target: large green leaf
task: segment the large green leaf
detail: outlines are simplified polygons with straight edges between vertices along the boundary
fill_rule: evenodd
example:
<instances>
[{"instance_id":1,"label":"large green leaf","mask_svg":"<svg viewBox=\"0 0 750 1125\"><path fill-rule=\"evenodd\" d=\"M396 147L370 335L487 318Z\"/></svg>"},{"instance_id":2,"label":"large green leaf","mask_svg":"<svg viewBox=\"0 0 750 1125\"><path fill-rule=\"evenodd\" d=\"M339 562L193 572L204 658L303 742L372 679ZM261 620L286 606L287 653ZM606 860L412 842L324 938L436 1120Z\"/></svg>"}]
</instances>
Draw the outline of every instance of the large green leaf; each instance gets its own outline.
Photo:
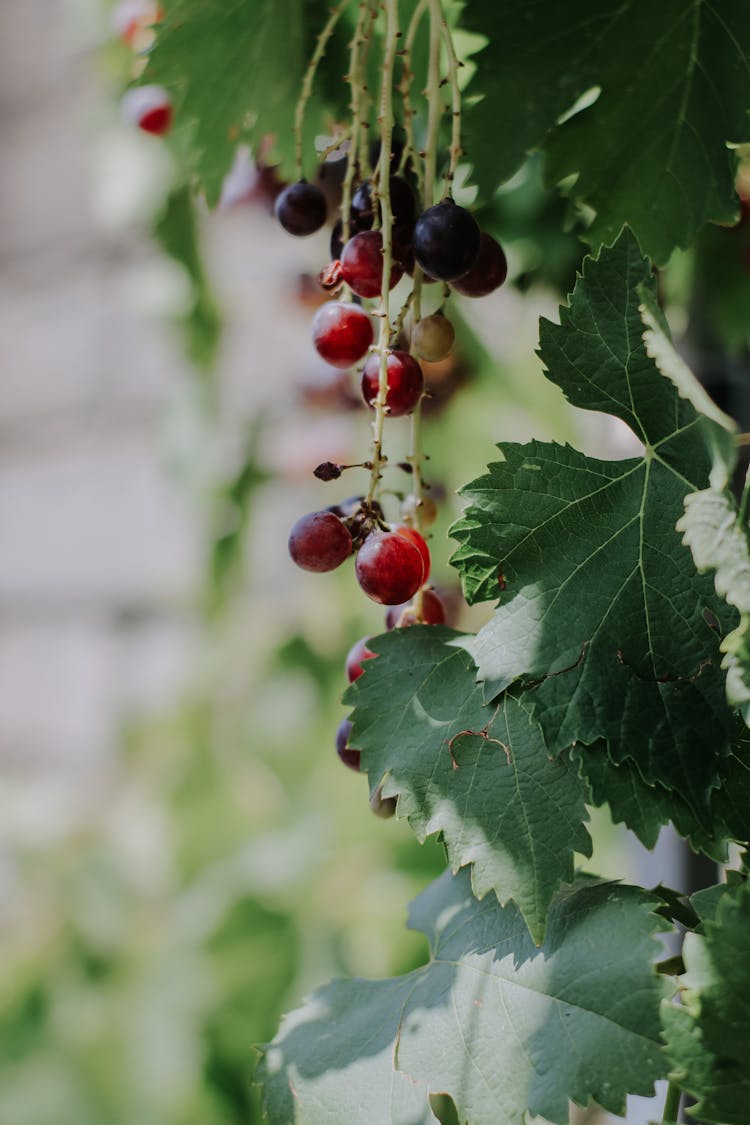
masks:
<instances>
[{"instance_id":1,"label":"large green leaf","mask_svg":"<svg viewBox=\"0 0 750 1125\"><path fill-rule=\"evenodd\" d=\"M733 190L735 159L727 144L750 141L750 22L744 0L725 0L720 5L707 0L578 0L571 6L548 0L475 0L465 5L464 25L490 40L476 58L477 73L469 89L481 98L466 113L466 143L481 189L489 192L514 173L530 150L542 147L547 155L547 178L554 183L575 176L571 192L596 212L587 238L596 246L613 239L625 221L634 228L646 252L662 263L676 246L687 247L705 221L728 223L737 217L737 201ZM586 108L571 114L577 102L588 95Z\"/></svg>"},{"instance_id":2,"label":"large green leaf","mask_svg":"<svg viewBox=\"0 0 750 1125\"><path fill-rule=\"evenodd\" d=\"M384 794L399 796L398 813L406 817L419 839L441 831L453 869L472 863L472 882L478 897L493 889L501 903L516 901L536 942L543 940L548 905L561 883L573 879L573 851L591 854L591 842L585 827L585 789L570 762L549 759L540 726L531 720L523 702L506 693L498 705L485 706L473 661L463 649L450 643L460 636L445 628L424 626L398 630L367 643L378 656L364 664L364 675L350 688L346 699L355 705L351 743L359 748L373 790L385 779Z\"/></svg>"},{"instance_id":3,"label":"large green leaf","mask_svg":"<svg viewBox=\"0 0 750 1125\"><path fill-rule=\"evenodd\" d=\"M722 648L725 654L723 665L727 674L727 695L731 705L741 710L746 723L750 724L750 652L748 632L750 628L750 548L746 526L740 524L733 498L727 491L708 489L685 497L685 514L677 524L678 530L684 532L684 541L691 550L696 567L701 571L714 570L717 593L740 612L740 625L723 639Z\"/></svg>"},{"instance_id":4,"label":"large green leaf","mask_svg":"<svg viewBox=\"0 0 750 1125\"><path fill-rule=\"evenodd\" d=\"M480 904L472 895L467 874L443 874L413 904L410 925L430 937L430 963L404 977L384 981L340 980L316 992L299 1010L286 1017L260 1068L270 1125L327 1125L333 1121L356 1125L414 1125L433 1120L427 1105L428 1093L447 1092L454 1100L460 1121L475 1125L521 1125L529 1111L560 1125L568 1122L568 1099L582 1105L593 1099L614 1113L624 1112L626 1093L648 1094L665 1067L659 1044L659 1002L669 987L652 969L651 962L659 947L652 935L665 924L651 912L655 900L641 890L583 877L554 901L543 947L535 948L516 908L500 906L491 895Z\"/></svg>"},{"instance_id":5,"label":"large green leaf","mask_svg":"<svg viewBox=\"0 0 750 1125\"><path fill-rule=\"evenodd\" d=\"M665 1005L663 1013L667 1051L673 1068L672 1079L698 1100L693 1112L702 1120L729 1125L750 1125L750 922L750 887L743 881L728 889L712 902L716 913L704 919L703 934L687 934L683 951L687 972L683 979L682 1003L680 1007Z\"/></svg>"},{"instance_id":6,"label":"large green leaf","mask_svg":"<svg viewBox=\"0 0 750 1125\"><path fill-rule=\"evenodd\" d=\"M542 727L550 750L558 754L574 743L605 741L616 764L632 757L647 782L678 790L699 814L707 808L708 791L718 780L720 758L727 754L733 731L719 661L719 637L703 615L707 608L725 629L735 618L706 577L699 575L675 528L687 494L706 485L712 473L724 477L733 456L729 421L716 409L676 355L654 301L655 283L632 235L625 230L614 246L587 262L559 325L541 321L541 353L550 377L577 407L608 411L625 421L644 444L644 456L618 461L598 461L567 446L536 442L500 446L504 459L464 490L472 503L452 532L462 544L454 558L471 601L502 597L493 618L469 645L491 700L517 679L534 689L526 697Z\"/></svg>"},{"instance_id":7,"label":"large green leaf","mask_svg":"<svg viewBox=\"0 0 750 1125\"><path fill-rule=\"evenodd\" d=\"M267 136L275 137L274 155L280 160L283 174L294 176L294 138L292 126L305 68L317 35L327 20L328 8L318 0L224 0L219 4L208 4L201 0L166 0L166 12L144 73L144 80L161 84L171 92L175 108L175 134L185 147L187 162L212 206L218 200L224 176L231 166L237 145L243 142L255 147ZM315 167L314 137L325 130L327 108L338 112L347 105L347 89L342 77L346 69L338 41L333 41L329 70L323 69L306 112L304 154L308 169Z\"/></svg>"},{"instance_id":8,"label":"large green leaf","mask_svg":"<svg viewBox=\"0 0 750 1125\"><path fill-rule=\"evenodd\" d=\"M727 845L729 841L748 842L750 838L750 748L746 742L738 742L722 765L719 787L711 791L708 826L702 824L678 791L666 789L663 785L646 783L634 762L627 759L616 765L608 755L605 744L597 744L590 747L579 744L571 751L590 789L590 802L598 807L607 803L614 821L623 823L634 832L646 847L651 848L655 845L661 827L671 821L679 834L688 839L693 848L723 862L727 860Z\"/></svg>"}]
</instances>

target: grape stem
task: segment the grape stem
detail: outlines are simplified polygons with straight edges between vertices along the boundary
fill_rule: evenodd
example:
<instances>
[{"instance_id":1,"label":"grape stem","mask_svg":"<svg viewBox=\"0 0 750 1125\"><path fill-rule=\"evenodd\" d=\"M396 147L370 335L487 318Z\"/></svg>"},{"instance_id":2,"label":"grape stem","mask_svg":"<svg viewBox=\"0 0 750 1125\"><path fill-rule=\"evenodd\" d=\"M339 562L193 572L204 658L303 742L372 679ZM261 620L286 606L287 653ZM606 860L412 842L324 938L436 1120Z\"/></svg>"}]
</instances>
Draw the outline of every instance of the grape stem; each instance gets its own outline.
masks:
<instances>
[{"instance_id":1,"label":"grape stem","mask_svg":"<svg viewBox=\"0 0 750 1125\"><path fill-rule=\"evenodd\" d=\"M413 120L415 111L411 103L411 86L414 76L411 66L412 53L417 31L422 18L427 10L429 0L419 0L409 25L402 54L402 77L398 88L402 97L404 115L405 145L398 171L403 172L411 155L412 159L419 197L422 198L424 193L422 166L418 156L414 133Z\"/></svg>"},{"instance_id":2,"label":"grape stem","mask_svg":"<svg viewBox=\"0 0 750 1125\"><path fill-rule=\"evenodd\" d=\"M445 196L450 195L458 161L462 153L461 144L461 94L458 81L458 71L460 64L457 58L450 29L442 9L441 0L430 0L435 13L435 18L439 19L442 39L446 53L448 74L447 78L451 91L451 108L452 114L451 143L449 159L449 165L445 181Z\"/></svg>"},{"instance_id":3,"label":"grape stem","mask_svg":"<svg viewBox=\"0 0 750 1125\"><path fill-rule=\"evenodd\" d=\"M398 15L398 0L384 0L386 23L379 119L381 147L378 171L383 255L379 336L376 349L380 358L378 393L374 405L372 470L365 505L368 512L374 500L384 460L382 450L383 430L386 408L387 384L387 364L390 328L390 282L392 263L392 217L389 185L390 177L390 155L392 144L393 112L393 78L396 53L399 38Z\"/></svg>"},{"instance_id":4,"label":"grape stem","mask_svg":"<svg viewBox=\"0 0 750 1125\"><path fill-rule=\"evenodd\" d=\"M681 1094L680 1088L670 1081L668 1084L665 1101L662 1119L662 1125L674 1125L678 1120L680 1106Z\"/></svg>"},{"instance_id":5,"label":"grape stem","mask_svg":"<svg viewBox=\"0 0 750 1125\"><path fill-rule=\"evenodd\" d=\"M305 109L311 95L314 78L325 51L327 44L340 16L348 4L348 0L342 0L339 4L331 10L329 17L318 37L315 49L309 63L303 79L300 95L295 109L294 126L296 163L298 179L303 180L303 140L302 133Z\"/></svg>"},{"instance_id":6,"label":"grape stem","mask_svg":"<svg viewBox=\"0 0 750 1125\"><path fill-rule=\"evenodd\" d=\"M738 526L743 530L747 527L748 507L750 504L750 466L748 466L745 479L743 490L741 497L738 515Z\"/></svg>"},{"instance_id":7,"label":"grape stem","mask_svg":"<svg viewBox=\"0 0 750 1125\"><path fill-rule=\"evenodd\" d=\"M365 24L369 17L369 6L362 1L360 8L350 51L349 79L351 94L350 106L352 119L347 167L342 189L341 215L342 219L342 242L344 246L350 237L350 211L352 188L357 165L357 153L361 123L360 116L362 52L361 47L368 42L365 32Z\"/></svg>"}]
</instances>

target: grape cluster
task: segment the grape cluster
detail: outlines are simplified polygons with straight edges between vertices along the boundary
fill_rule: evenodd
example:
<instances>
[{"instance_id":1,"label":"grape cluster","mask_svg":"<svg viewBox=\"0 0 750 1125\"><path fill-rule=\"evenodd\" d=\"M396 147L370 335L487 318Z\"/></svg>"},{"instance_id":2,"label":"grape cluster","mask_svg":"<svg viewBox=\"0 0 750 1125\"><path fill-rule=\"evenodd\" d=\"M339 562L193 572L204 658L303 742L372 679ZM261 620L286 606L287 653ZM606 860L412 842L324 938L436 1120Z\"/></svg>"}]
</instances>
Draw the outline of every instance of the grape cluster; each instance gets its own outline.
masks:
<instances>
[{"instance_id":1,"label":"grape cluster","mask_svg":"<svg viewBox=\"0 0 750 1125\"><path fill-rule=\"evenodd\" d=\"M449 72L443 79L439 52L432 52L425 100L424 149L417 145L409 91L409 54L420 19L416 13L406 34L397 28L397 4L360 3L347 80L350 86L352 122L341 124L329 148L343 172L340 205L331 208L320 173L314 183L302 177L302 116L315 68L307 75L295 120L299 177L278 195L275 206L276 219L287 232L299 238L317 233L331 218L330 259L321 270L318 283L328 298L314 313L311 338L318 355L336 371L357 370L362 399L374 416L371 454L358 466L370 472L367 494L301 516L289 535L289 556L302 569L319 572L336 569L353 555L356 580L366 596L386 608L386 628L443 624L447 614L441 597L428 584L432 561L425 536L437 513L423 478L419 423L425 390L424 364L440 363L451 355L456 331L444 308L453 291L470 298L492 293L504 282L508 268L502 247L452 195L452 184L460 152L460 95L456 72L458 64L439 0L428 4L431 25L443 39ZM383 470L390 467L384 449L384 422L408 416L412 443L408 459L397 466L410 474L410 491L406 497L382 487ZM377 118L379 139L368 137L366 67L371 29L384 13L381 101ZM450 86L452 103L451 139L442 194L435 190L441 117L446 108L442 89ZM351 725L344 719L336 734L337 755L351 769L360 769L360 751L350 745ZM373 654L364 637L351 649L346 662L347 679L353 683ZM319 480L334 481L348 468L327 460L313 471ZM379 815L392 815L395 803L376 791L370 804ZM383 505L390 496L401 497L397 520L388 523ZM342 6L334 10L319 40L318 60ZM402 94L404 119L394 126L393 89ZM402 58L401 83L394 82L397 54ZM438 294L430 310L422 311L429 295ZM405 47L396 50L402 35Z\"/></svg>"}]
</instances>

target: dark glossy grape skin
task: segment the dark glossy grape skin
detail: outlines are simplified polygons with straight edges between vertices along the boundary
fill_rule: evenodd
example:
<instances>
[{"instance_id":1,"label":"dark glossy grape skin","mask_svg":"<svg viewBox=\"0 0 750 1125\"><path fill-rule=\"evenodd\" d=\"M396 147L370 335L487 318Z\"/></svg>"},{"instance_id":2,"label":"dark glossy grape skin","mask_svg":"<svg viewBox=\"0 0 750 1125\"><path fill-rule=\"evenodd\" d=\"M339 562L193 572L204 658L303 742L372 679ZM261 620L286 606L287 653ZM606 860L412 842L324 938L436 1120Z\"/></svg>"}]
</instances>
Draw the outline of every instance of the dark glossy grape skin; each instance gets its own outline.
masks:
<instances>
[{"instance_id":1,"label":"dark glossy grape skin","mask_svg":"<svg viewBox=\"0 0 750 1125\"><path fill-rule=\"evenodd\" d=\"M358 772L360 771L361 752L357 749L349 747L348 742L352 728L351 720L345 719L340 723L336 733L335 743L337 753L342 763L351 769Z\"/></svg>"},{"instance_id":2,"label":"dark glossy grape skin","mask_svg":"<svg viewBox=\"0 0 750 1125\"><path fill-rule=\"evenodd\" d=\"M350 367L363 358L374 339L374 332L371 320L360 306L351 303L336 301L330 301L320 307L315 315L312 324L313 343L319 354L331 365L338 368Z\"/></svg>"},{"instance_id":3,"label":"dark glossy grape skin","mask_svg":"<svg viewBox=\"0 0 750 1125\"><path fill-rule=\"evenodd\" d=\"M290 556L297 566L305 570L316 572L326 572L335 569L342 564L352 551L352 539L349 530L339 517L332 512L322 511L305 515L296 521L289 535L288 546Z\"/></svg>"},{"instance_id":4,"label":"dark glossy grape skin","mask_svg":"<svg viewBox=\"0 0 750 1125\"><path fill-rule=\"evenodd\" d=\"M417 221L414 232L414 247L416 260L421 269L431 277L446 281L452 281L460 277L470 269L478 256L480 245L480 231L475 219L466 209L447 200L425 210Z\"/></svg>"},{"instance_id":5,"label":"dark glossy grape skin","mask_svg":"<svg viewBox=\"0 0 750 1125\"><path fill-rule=\"evenodd\" d=\"M367 647L368 637L363 637L355 643L349 651L346 658L345 667L347 678L349 683L353 682L361 676L363 671L362 665L364 661L375 658L376 654Z\"/></svg>"},{"instance_id":6,"label":"dark glossy grape skin","mask_svg":"<svg viewBox=\"0 0 750 1125\"><path fill-rule=\"evenodd\" d=\"M486 296L501 286L507 277L507 262L505 254L500 245L492 236L485 232L481 232L479 253L475 262L467 272L453 282L453 288L459 293L465 296L475 298Z\"/></svg>"},{"instance_id":7,"label":"dark glossy grape skin","mask_svg":"<svg viewBox=\"0 0 750 1125\"><path fill-rule=\"evenodd\" d=\"M372 298L379 296L381 292L383 276L383 249L382 234L378 231L363 231L351 237L343 248L341 255L341 278L359 297ZM393 288L403 275L403 269L399 262L394 259L391 267L389 289Z\"/></svg>"},{"instance_id":8,"label":"dark glossy grape skin","mask_svg":"<svg viewBox=\"0 0 750 1125\"><path fill-rule=\"evenodd\" d=\"M444 604L437 594L431 589L424 589L421 594L422 605L421 618L418 623L417 619L416 609L411 601L398 606L392 606L387 609L385 620L386 628L389 630L411 626L417 623L428 625L444 624L446 620L446 613Z\"/></svg>"},{"instance_id":9,"label":"dark glossy grape skin","mask_svg":"<svg viewBox=\"0 0 750 1125\"><path fill-rule=\"evenodd\" d=\"M387 352L387 379L386 408L390 417L397 417L413 412L424 390L424 379L421 367L416 359L407 352L396 350ZM380 355L374 352L366 361L362 375L362 395L368 406L373 407L378 394L380 373Z\"/></svg>"},{"instance_id":10,"label":"dark glossy grape skin","mask_svg":"<svg viewBox=\"0 0 750 1125\"><path fill-rule=\"evenodd\" d=\"M318 186L302 180L287 186L277 198L275 205L275 214L282 227L289 233L296 236L305 236L314 233L324 225L327 215L327 205L324 193Z\"/></svg>"},{"instance_id":11,"label":"dark glossy grape skin","mask_svg":"<svg viewBox=\"0 0 750 1125\"><path fill-rule=\"evenodd\" d=\"M418 548L408 540L394 532L374 532L367 539L357 554L355 569L359 585L372 600L385 605L401 604L411 599L424 581L424 564Z\"/></svg>"},{"instance_id":12,"label":"dark glossy grape skin","mask_svg":"<svg viewBox=\"0 0 750 1125\"><path fill-rule=\"evenodd\" d=\"M394 530L415 545L420 552L423 561L424 569L424 574L423 581L426 582L429 576L431 565L431 558L429 548L427 543L419 531L414 528L404 525L400 525L394 528Z\"/></svg>"},{"instance_id":13,"label":"dark glossy grape skin","mask_svg":"<svg viewBox=\"0 0 750 1125\"><path fill-rule=\"evenodd\" d=\"M389 181L390 199L393 227L401 231L413 227L416 217L416 207L415 198L411 188L405 180L397 176L391 176ZM352 196L350 211L350 222L362 230L371 228L374 221L373 189L371 180L365 180L359 186Z\"/></svg>"}]
</instances>

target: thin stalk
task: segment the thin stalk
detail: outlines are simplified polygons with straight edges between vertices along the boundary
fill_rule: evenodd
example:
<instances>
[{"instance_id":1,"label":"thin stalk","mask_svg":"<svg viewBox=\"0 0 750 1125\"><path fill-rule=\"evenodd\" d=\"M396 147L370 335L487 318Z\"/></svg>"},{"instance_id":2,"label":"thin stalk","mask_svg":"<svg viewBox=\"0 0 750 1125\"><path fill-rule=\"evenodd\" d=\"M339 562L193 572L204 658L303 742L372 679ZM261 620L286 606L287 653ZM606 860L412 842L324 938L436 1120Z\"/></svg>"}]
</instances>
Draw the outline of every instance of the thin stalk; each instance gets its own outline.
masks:
<instances>
[{"instance_id":1,"label":"thin stalk","mask_svg":"<svg viewBox=\"0 0 750 1125\"><path fill-rule=\"evenodd\" d=\"M350 211L352 188L357 165L357 153L361 123L360 119L362 47L367 41L365 30L365 23L369 17L369 7L363 0L360 7L351 48L348 80L350 84L351 97L350 101L351 119L350 140L347 167L342 188L341 214L342 218L342 243L346 245L350 232Z\"/></svg>"},{"instance_id":2,"label":"thin stalk","mask_svg":"<svg viewBox=\"0 0 750 1125\"><path fill-rule=\"evenodd\" d=\"M399 171L403 171L410 156L412 157L419 197L422 198L424 193L422 168L418 155L414 133L413 120L415 112L411 102L411 86L414 76L411 67L412 53L417 31L422 18L427 10L429 0L419 0L409 25L402 54L402 78L398 88L402 97L404 114L405 145L400 164Z\"/></svg>"},{"instance_id":3,"label":"thin stalk","mask_svg":"<svg viewBox=\"0 0 750 1125\"><path fill-rule=\"evenodd\" d=\"M299 179L303 179L303 165L302 161L303 145L302 131L305 109L311 95L314 78L325 51L329 39L341 14L347 6L348 0L342 0L339 4L331 10L328 20L318 37L316 47L304 76L300 96L295 110L294 125L297 173Z\"/></svg>"},{"instance_id":4,"label":"thin stalk","mask_svg":"<svg viewBox=\"0 0 750 1125\"><path fill-rule=\"evenodd\" d=\"M390 279L392 264L392 216L389 186L390 162L388 155L391 149L393 120L393 75L399 35L398 18L398 0L384 0L386 23L379 119L381 146L381 158L379 164L379 185L383 258L379 337L377 347L380 359L379 384L374 406L372 470L365 508L369 510L375 496L384 460L382 447L387 389L387 361L390 327Z\"/></svg>"},{"instance_id":5,"label":"thin stalk","mask_svg":"<svg viewBox=\"0 0 750 1125\"><path fill-rule=\"evenodd\" d=\"M668 1083L665 1101L662 1119L662 1125L673 1125L677 1122L680 1108L681 1094L679 1087L671 1082Z\"/></svg>"},{"instance_id":6,"label":"thin stalk","mask_svg":"<svg viewBox=\"0 0 750 1125\"><path fill-rule=\"evenodd\" d=\"M738 518L738 526L743 530L747 527L748 507L750 503L750 465L746 473L745 481L741 497Z\"/></svg>"},{"instance_id":7,"label":"thin stalk","mask_svg":"<svg viewBox=\"0 0 750 1125\"><path fill-rule=\"evenodd\" d=\"M457 58L450 29L443 12L440 0L431 0L436 8L440 9L440 17L441 35L446 51L448 71L448 81L451 91L452 126L451 131L451 143L449 159L449 167L446 174L445 189L445 194L450 195L457 165L462 152L461 145L461 94L458 81L458 71L460 64Z\"/></svg>"}]
</instances>

